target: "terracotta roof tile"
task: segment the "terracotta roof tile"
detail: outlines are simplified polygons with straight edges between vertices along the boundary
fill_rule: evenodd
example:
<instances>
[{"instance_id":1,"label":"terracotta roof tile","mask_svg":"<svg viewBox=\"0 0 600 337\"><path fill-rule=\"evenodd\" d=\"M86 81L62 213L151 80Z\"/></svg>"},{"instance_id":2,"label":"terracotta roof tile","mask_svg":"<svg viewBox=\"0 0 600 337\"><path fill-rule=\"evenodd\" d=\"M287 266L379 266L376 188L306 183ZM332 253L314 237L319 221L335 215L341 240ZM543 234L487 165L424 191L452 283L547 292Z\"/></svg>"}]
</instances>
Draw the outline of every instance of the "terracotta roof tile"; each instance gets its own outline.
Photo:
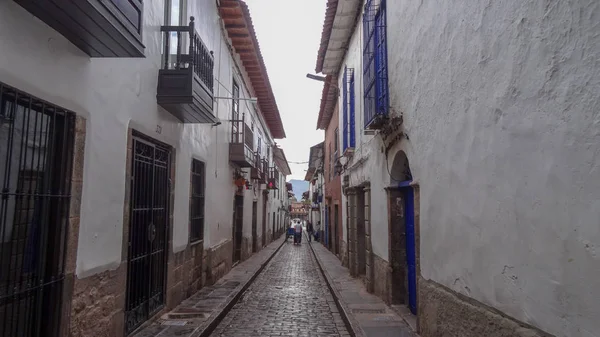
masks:
<instances>
[{"instance_id":1,"label":"terracotta roof tile","mask_svg":"<svg viewBox=\"0 0 600 337\"><path fill-rule=\"evenodd\" d=\"M249 77L257 98L260 110L274 138L279 139L286 137L283 125L267 72L249 10L247 5L244 1L238 0L220 0L219 11L221 17L224 21L225 28L236 52L240 55L244 67Z\"/></svg>"},{"instance_id":2,"label":"terracotta roof tile","mask_svg":"<svg viewBox=\"0 0 600 337\"><path fill-rule=\"evenodd\" d=\"M333 27L333 25L336 14L338 4L338 0L328 0L327 4L325 17L319 50L317 59L316 70L315 68L316 73L321 73L322 71L326 52L328 47L329 41Z\"/></svg>"}]
</instances>

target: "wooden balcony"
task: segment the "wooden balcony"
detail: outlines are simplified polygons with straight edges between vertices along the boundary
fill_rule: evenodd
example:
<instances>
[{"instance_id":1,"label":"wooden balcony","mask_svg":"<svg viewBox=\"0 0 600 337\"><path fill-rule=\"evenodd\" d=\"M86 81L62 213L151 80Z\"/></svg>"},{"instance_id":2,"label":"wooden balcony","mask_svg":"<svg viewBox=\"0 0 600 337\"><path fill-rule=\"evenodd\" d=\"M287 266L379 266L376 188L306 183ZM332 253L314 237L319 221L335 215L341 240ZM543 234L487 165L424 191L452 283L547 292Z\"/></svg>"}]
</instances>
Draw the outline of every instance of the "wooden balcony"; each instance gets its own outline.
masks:
<instances>
[{"instance_id":1,"label":"wooden balcony","mask_svg":"<svg viewBox=\"0 0 600 337\"><path fill-rule=\"evenodd\" d=\"M260 183L267 183L268 179L269 171L268 160L265 158L263 158L261 162L262 168L262 176L259 180Z\"/></svg>"},{"instance_id":2,"label":"wooden balcony","mask_svg":"<svg viewBox=\"0 0 600 337\"><path fill-rule=\"evenodd\" d=\"M254 167L252 167L251 172L251 179L255 179L260 181L263 176L262 169L263 171L262 160L260 155L257 151L254 154Z\"/></svg>"},{"instance_id":3,"label":"wooden balcony","mask_svg":"<svg viewBox=\"0 0 600 337\"><path fill-rule=\"evenodd\" d=\"M189 26L164 26L160 28L163 33L163 65L158 74L157 103L183 123L218 123L213 111L213 77L214 61L212 52L208 51L194 27L194 18L191 17Z\"/></svg>"},{"instance_id":4,"label":"wooden balcony","mask_svg":"<svg viewBox=\"0 0 600 337\"><path fill-rule=\"evenodd\" d=\"M13 0L39 19L61 34L76 46L91 57L144 57L144 46L142 42L142 22L143 4L142 0L130 0L126 1L114 0L27 0Z\"/></svg>"},{"instance_id":5,"label":"wooden balcony","mask_svg":"<svg viewBox=\"0 0 600 337\"><path fill-rule=\"evenodd\" d=\"M269 170L268 187L270 189L279 189L279 174L278 170L274 167L271 167Z\"/></svg>"},{"instance_id":6,"label":"wooden balcony","mask_svg":"<svg viewBox=\"0 0 600 337\"><path fill-rule=\"evenodd\" d=\"M244 118L240 119L233 119L231 122L231 139L229 153L230 162L241 168L255 167L255 154L253 150L253 142L254 136L250 127L244 122Z\"/></svg>"}]
</instances>

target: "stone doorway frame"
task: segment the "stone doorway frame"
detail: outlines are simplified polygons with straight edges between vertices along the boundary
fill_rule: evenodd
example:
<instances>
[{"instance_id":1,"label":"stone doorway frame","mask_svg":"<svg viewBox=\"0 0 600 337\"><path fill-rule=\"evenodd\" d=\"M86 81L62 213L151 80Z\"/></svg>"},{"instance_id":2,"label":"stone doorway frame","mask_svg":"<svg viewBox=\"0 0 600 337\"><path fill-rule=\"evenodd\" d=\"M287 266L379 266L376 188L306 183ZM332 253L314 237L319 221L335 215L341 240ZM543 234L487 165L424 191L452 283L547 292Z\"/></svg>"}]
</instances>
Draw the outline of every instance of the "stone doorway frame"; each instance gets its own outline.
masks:
<instances>
[{"instance_id":1,"label":"stone doorway frame","mask_svg":"<svg viewBox=\"0 0 600 337\"><path fill-rule=\"evenodd\" d=\"M351 276L356 277L364 277L363 281L369 293L374 292L374 272L370 218L370 197L371 192L369 182L359 186L348 188L346 192L348 203L348 263Z\"/></svg>"}]
</instances>

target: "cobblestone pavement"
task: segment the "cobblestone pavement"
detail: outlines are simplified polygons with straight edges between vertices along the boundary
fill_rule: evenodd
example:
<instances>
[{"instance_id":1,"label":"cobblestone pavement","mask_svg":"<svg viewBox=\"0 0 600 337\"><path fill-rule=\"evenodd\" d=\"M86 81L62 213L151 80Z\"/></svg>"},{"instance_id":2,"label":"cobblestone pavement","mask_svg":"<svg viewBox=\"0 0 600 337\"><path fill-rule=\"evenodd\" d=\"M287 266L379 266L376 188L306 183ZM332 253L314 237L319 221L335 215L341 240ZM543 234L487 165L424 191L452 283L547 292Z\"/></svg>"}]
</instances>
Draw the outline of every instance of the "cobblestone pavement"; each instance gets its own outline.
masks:
<instances>
[{"instance_id":1,"label":"cobblestone pavement","mask_svg":"<svg viewBox=\"0 0 600 337\"><path fill-rule=\"evenodd\" d=\"M332 296L320 271L308 244L303 239L303 244L299 246L287 243L258 277L211 335L215 337L220 336L228 337L273 336L350 336L338 311Z\"/></svg>"}]
</instances>

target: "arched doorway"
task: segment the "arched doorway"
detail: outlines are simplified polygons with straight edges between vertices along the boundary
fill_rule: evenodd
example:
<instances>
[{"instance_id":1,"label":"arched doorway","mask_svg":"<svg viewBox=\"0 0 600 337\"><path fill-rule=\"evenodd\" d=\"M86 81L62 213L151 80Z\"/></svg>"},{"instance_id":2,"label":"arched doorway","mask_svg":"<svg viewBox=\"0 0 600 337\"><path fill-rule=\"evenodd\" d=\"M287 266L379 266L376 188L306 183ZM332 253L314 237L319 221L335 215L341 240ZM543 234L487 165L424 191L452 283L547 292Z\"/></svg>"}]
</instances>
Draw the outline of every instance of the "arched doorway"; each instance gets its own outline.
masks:
<instances>
[{"instance_id":1,"label":"arched doorway","mask_svg":"<svg viewBox=\"0 0 600 337\"><path fill-rule=\"evenodd\" d=\"M389 195L389 248L390 264L392 269L391 282L391 304L401 304L406 305L414 315L417 311L416 264L415 210L414 205L414 190L412 186L412 174L407 156L402 150L395 155L390 172L391 185L388 189Z\"/></svg>"}]
</instances>

